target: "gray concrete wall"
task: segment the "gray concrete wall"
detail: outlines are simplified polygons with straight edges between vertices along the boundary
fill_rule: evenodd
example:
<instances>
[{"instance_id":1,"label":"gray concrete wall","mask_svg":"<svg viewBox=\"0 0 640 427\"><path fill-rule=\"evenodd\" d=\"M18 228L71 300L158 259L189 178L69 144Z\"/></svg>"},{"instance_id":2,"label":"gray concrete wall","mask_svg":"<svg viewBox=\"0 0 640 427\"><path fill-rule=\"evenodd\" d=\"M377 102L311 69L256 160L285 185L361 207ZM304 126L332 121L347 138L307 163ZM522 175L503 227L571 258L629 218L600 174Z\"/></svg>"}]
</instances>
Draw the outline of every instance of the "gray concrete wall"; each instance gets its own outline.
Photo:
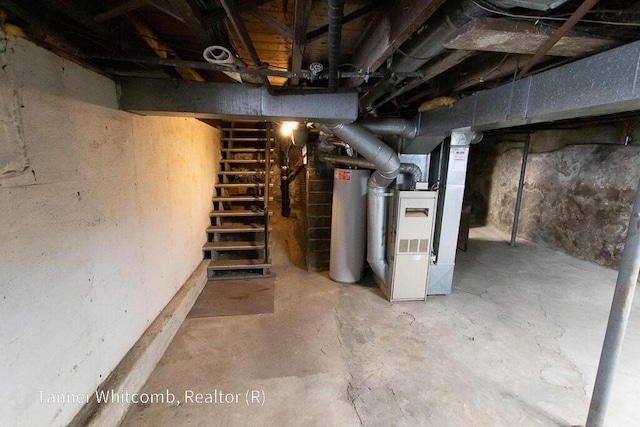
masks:
<instances>
[{"instance_id":1,"label":"gray concrete wall","mask_svg":"<svg viewBox=\"0 0 640 427\"><path fill-rule=\"evenodd\" d=\"M518 235L553 248L557 248L579 258L615 268L619 265L627 225L636 187L640 179L640 146L604 144L566 145L561 141L556 146L564 147L553 151L546 151L544 147L554 148L547 133L543 138L533 139L527 169ZM504 144L472 147L466 200L473 203L473 225L490 223L505 231L511 230L515 200L522 158L522 145ZM602 141L612 141L604 136Z\"/></svg>"},{"instance_id":2,"label":"gray concrete wall","mask_svg":"<svg viewBox=\"0 0 640 427\"><path fill-rule=\"evenodd\" d=\"M77 396L92 392L105 379L202 260L201 246L204 242L219 155L219 131L193 119L144 117L117 110L114 82L24 41L11 39L0 55L0 346L2 353L0 372L0 425L65 425L84 404ZM55 403L47 403L48 394L66 394Z\"/></svg>"}]
</instances>

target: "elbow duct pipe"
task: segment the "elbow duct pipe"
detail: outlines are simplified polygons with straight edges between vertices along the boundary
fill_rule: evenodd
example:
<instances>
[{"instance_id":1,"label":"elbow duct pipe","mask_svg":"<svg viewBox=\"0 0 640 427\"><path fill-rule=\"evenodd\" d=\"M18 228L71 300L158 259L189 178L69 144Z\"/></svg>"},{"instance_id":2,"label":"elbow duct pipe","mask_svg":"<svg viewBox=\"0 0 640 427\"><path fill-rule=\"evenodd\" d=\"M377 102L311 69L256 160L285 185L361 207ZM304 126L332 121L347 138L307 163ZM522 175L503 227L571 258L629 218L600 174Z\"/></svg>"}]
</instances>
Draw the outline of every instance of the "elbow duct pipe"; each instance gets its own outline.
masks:
<instances>
[{"instance_id":1,"label":"elbow duct pipe","mask_svg":"<svg viewBox=\"0 0 640 427\"><path fill-rule=\"evenodd\" d=\"M388 118L384 119L362 119L356 122L356 123L377 135L396 135L413 140L417 135L418 131L418 127L416 123L407 119L395 118Z\"/></svg>"},{"instance_id":2,"label":"elbow duct pipe","mask_svg":"<svg viewBox=\"0 0 640 427\"><path fill-rule=\"evenodd\" d=\"M328 38L329 46L329 53L328 57L329 67L329 77L328 88L330 92L334 92L337 90L339 81L338 70L341 41L342 22L343 18L344 4L344 0L328 0L329 18Z\"/></svg>"},{"instance_id":3,"label":"elbow duct pipe","mask_svg":"<svg viewBox=\"0 0 640 427\"><path fill-rule=\"evenodd\" d=\"M317 156L319 160L331 163L357 167L365 169L375 169L376 167L373 163L363 158L357 157L341 156L322 153ZM407 173L411 175L414 183L422 181L422 171L418 165L411 163L401 163L399 173Z\"/></svg>"},{"instance_id":4,"label":"elbow duct pipe","mask_svg":"<svg viewBox=\"0 0 640 427\"><path fill-rule=\"evenodd\" d=\"M349 145L358 152L366 159L370 161L375 165L376 170L369 180L376 186L382 188L386 188L396 177L399 171L400 165L400 161L394 150L389 147L372 133L360 125L352 124L330 124L320 125L320 129L328 133L331 133Z\"/></svg>"},{"instance_id":5,"label":"elbow duct pipe","mask_svg":"<svg viewBox=\"0 0 640 427\"><path fill-rule=\"evenodd\" d=\"M357 124L318 124L318 128L324 132L333 134L352 147L375 166L376 170L369 178L367 200L368 207L367 236L368 241L367 260L374 273L374 277L377 283L387 283L389 268L385 255L386 223L386 189L397 176L400 170L400 161L396 153L368 130Z\"/></svg>"}]
</instances>

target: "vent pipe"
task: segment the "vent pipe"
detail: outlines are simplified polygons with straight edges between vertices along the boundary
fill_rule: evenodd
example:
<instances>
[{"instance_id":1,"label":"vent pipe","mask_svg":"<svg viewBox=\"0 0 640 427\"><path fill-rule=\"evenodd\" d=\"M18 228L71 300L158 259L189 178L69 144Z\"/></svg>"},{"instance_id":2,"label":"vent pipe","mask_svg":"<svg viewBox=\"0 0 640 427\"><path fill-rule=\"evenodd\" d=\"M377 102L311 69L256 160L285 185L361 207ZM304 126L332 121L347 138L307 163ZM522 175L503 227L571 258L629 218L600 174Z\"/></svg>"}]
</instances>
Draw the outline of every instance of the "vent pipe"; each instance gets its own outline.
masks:
<instances>
[{"instance_id":1,"label":"vent pipe","mask_svg":"<svg viewBox=\"0 0 640 427\"><path fill-rule=\"evenodd\" d=\"M417 124L410 120L398 118L387 118L383 119L362 119L356 122L358 124L369 130L376 135L395 135L410 139L413 139L417 136L418 128Z\"/></svg>"},{"instance_id":2,"label":"vent pipe","mask_svg":"<svg viewBox=\"0 0 640 427\"><path fill-rule=\"evenodd\" d=\"M323 153L318 154L318 160L331 163L368 169L376 169L376 166L372 162L360 157L356 157L342 156ZM401 163L399 170L399 173L406 173L411 175L414 183L422 181L422 171L418 165L411 163Z\"/></svg>"},{"instance_id":3,"label":"vent pipe","mask_svg":"<svg viewBox=\"0 0 640 427\"><path fill-rule=\"evenodd\" d=\"M374 277L377 283L387 284L389 267L385 257L386 221L386 200L387 196L386 189L397 176L400 170L400 160L394 151L382 141L376 138L374 134L360 125L352 123L353 124L318 124L318 128L324 132L333 134L357 151L374 165L376 170L368 180L368 206L367 237L368 241L367 260L374 273Z\"/></svg>"},{"instance_id":4,"label":"vent pipe","mask_svg":"<svg viewBox=\"0 0 640 427\"><path fill-rule=\"evenodd\" d=\"M329 24L328 33L329 51L328 55L329 69L329 77L328 88L330 92L334 92L337 90L339 81L338 70L341 42L341 36L344 5L344 0L328 0Z\"/></svg>"}]
</instances>

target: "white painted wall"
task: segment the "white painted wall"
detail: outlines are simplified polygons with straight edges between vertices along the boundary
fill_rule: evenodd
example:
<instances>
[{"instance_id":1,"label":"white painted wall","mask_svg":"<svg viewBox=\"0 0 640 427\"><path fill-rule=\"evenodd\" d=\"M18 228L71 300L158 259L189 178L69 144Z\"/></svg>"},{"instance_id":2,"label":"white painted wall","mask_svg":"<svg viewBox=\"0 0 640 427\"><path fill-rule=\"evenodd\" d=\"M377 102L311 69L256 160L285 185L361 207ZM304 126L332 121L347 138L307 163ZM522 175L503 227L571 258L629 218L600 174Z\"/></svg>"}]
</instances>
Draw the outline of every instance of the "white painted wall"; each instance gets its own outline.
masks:
<instances>
[{"instance_id":1,"label":"white painted wall","mask_svg":"<svg viewBox=\"0 0 640 427\"><path fill-rule=\"evenodd\" d=\"M115 84L111 80L58 57L21 39L11 40L0 57L0 426L63 425L70 421L83 404L41 404L39 393L91 393L108 375L202 260L201 246L204 242L219 151L220 132L194 119L145 117L117 111Z\"/></svg>"}]
</instances>

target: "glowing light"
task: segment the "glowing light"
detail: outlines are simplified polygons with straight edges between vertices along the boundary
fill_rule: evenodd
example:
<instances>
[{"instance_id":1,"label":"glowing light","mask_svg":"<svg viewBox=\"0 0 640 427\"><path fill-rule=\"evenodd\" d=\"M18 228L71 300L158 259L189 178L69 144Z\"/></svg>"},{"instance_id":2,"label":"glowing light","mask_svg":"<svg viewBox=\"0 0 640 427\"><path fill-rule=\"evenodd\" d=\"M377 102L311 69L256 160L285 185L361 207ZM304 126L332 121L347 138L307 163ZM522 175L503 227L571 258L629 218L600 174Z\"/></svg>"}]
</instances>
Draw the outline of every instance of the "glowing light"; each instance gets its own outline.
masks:
<instances>
[{"instance_id":1,"label":"glowing light","mask_svg":"<svg viewBox=\"0 0 640 427\"><path fill-rule=\"evenodd\" d=\"M294 130L298 129L299 123L297 122L292 122L286 121L282 123L281 128L281 134L284 136L290 136L292 135Z\"/></svg>"}]
</instances>

